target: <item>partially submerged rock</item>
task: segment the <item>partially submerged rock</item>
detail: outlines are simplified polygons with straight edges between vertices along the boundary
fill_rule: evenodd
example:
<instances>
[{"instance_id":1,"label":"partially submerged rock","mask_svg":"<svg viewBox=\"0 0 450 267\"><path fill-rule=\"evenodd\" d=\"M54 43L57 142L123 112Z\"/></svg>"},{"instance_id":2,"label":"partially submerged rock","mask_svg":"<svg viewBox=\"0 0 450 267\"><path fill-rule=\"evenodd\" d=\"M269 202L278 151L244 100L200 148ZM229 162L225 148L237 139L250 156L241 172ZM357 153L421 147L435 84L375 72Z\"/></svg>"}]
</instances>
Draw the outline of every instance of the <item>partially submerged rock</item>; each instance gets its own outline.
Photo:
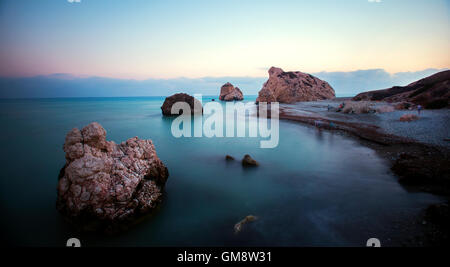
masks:
<instances>
[{"instance_id":1,"label":"partially submerged rock","mask_svg":"<svg viewBox=\"0 0 450 267\"><path fill-rule=\"evenodd\" d=\"M120 144L116 144L112 141L106 141L106 131L100 124L93 122L81 130L74 128L67 134L64 147L66 163L60 174L57 192L57 209L78 226L82 229L96 230L100 228L109 231L120 223L129 222L136 217L151 212L161 201L163 188L168 177L168 170L157 156L152 140L142 140L137 137L133 137Z\"/></svg>"},{"instance_id":2,"label":"partially submerged rock","mask_svg":"<svg viewBox=\"0 0 450 267\"><path fill-rule=\"evenodd\" d=\"M181 115L182 112L172 114L171 110L173 105L178 102L183 102L187 103L190 107L191 111L191 114L202 114L203 110L201 102L195 98L187 94L183 93L178 93L166 98L161 108L163 116L172 116Z\"/></svg>"},{"instance_id":3,"label":"partially submerged rock","mask_svg":"<svg viewBox=\"0 0 450 267\"><path fill-rule=\"evenodd\" d=\"M234 161L235 159L235 158L229 155L226 155L225 159L228 161Z\"/></svg>"},{"instance_id":4,"label":"partially submerged rock","mask_svg":"<svg viewBox=\"0 0 450 267\"><path fill-rule=\"evenodd\" d=\"M237 235L237 233L241 232L244 225L250 222L256 221L259 218L257 217L252 215L248 215L250 216L247 216L242 220L236 224L235 225L234 227L234 231Z\"/></svg>"},{"instance_id":5,"label":"partially submerged rock","mask_svg":"<svg viewBox=\"0 0 450 267\"><path fill-rule=\"evenodd\" d=\"M284 72L281 68L272 67L269 71L269 78L260 91L256 103L263 102L271 103L269 102L291 103L303 101L313 101L331 99L335 97L334 89L325 81L319 79L309 74L296 71L297 72Z\"/></svg>"},{"instance_id":6,"label":"partially submerged rock","mask_svg":"<svg viewBox=\"0 0 450 267\"><path fill-rule=\"evenodd\" d=\"M411 122L419 119L419 117L417 115L413 114L405 114L401 116L399 120L402 122Z\"/></svg>"},{"instance_id":7,"label":"partially submerged rock","mask_svg":"<svg viewBox=\"0 0 450 267\"><path fill-rule=\"evenodd\" d=\"M246 154L242 160L242 165L245 167L254 167L259 166L259 163L255 160L249 155L247 153L247 156Z\"/></svg>"},{"instance_id":8,"label":"partially submerged rock","mask_svg":"<svg viewBox=\"0 0 450 267\"><path fill-rule=\"evenodd\" d=\"M239 101L244 99L242 91L237 87L234 87L231 83L227 83L221 87L221 91L220 94L219 99L223 101Z\"/></svg>"}]
</instances>

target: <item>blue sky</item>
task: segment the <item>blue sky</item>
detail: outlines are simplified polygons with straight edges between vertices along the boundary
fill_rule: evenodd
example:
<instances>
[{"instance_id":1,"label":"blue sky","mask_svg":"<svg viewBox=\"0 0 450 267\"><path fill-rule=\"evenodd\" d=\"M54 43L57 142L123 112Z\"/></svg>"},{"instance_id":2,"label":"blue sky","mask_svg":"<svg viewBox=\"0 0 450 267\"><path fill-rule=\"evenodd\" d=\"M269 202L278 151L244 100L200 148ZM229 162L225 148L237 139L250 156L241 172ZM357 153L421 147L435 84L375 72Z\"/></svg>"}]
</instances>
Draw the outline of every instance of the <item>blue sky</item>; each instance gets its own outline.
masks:
<instances>
[{"instance_id":1,"label":"blue sky","mask_svg":"<svg viewBox=\"0 0 450 267\"><path fill-rule=\"evenodd\" d=\"M97 0L83 0L79 3L70 3L66 0L0 0L0 76L23 76L46 75L54 73L68 73L76 75L134 79L187 78L236 76L265 77L269 66L278 66L288 70L298 70L311 73L373 69L383 69L390 73L422 70L430 68L442 69L450 67L450 0L383 0L377 3L364 0L267 1L263 0L191 1Z\"/></svg>"},{"instance_id":2,"label":"blue sky","mask_svg":"<svg viewBox=\"0 0 450 267\"><path fill-rule=\"evenodd\" d=\"M257 94L267 76L267 70L273 65L288 71L301 71L313 74L329 82L340 96L349 96L365 90L381 89L397 85L404 85L450 67L450 0L383 0L379 1L359 0L281 0L277 1L257 0L83 0L79 3L71 3L66 0L0 0L0 98L17 97L130 96L165 95L181 91L214 95L223 83L229 81L240 87L247 94ZM66 75L53 75L60 72Z\"/></svg>"}]
</instances>

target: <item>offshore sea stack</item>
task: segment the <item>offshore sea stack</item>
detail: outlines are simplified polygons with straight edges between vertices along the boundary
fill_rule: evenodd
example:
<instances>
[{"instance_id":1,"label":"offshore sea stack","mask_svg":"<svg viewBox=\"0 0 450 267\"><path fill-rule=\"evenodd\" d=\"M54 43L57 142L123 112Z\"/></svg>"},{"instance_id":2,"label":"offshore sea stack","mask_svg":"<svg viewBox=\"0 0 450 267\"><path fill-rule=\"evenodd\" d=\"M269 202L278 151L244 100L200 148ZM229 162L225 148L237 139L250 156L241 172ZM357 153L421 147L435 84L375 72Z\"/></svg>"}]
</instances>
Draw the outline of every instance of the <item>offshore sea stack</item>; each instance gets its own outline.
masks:
<instances>
[{"instance_id":1,"label":"offshore sea stack","mask_svg":"<svg viewBox=\"0 0 450 267\"><path fill-rule=\"evenodd\" d=\"M426 108L431 109L450 107L450 69L425 78L405 86L396 86L388 89L365 92L359 94L352 99L355 101L383 101L392 102L413 103L417 105L421 105Z\"/></svg>"},{"instance_id":2,"label":"offshore sea stack","mask_svg":"<svg viewBox=\"0 0 450 267\"><path fill-rule=\"evenodd\" d=\"M182 115L178 113L176 113L172 114L171 110L173 105L178 102L182 102L186 103L190 106L191 112L192 115L197 114L202 114L203 110L201 102L197 99L187 94L183 93L178 93L166 98L162 106L161 105L162 114L165 116L171 116Z\"/></svg>"},{"instance_id":3,"label":"offshore sea stack","mask_svg":"<svg viewBox=\"0 0 450 267\"><path fill-rule=\"evenodd\" d=\"M72 129L66 136L64 147L66 163L60 173L57 191L57 209L76 226L83 230L101 230L114 232L139 216L147 214L154 210L161 201L163 193L163 189L168 177L168 170L156 154L155 148L151 140L144 140L134 137L120 144L116 144L112 141L106 141L106 131L100 124L93 122L80 130L76 128Z\"/></svg>"},{"instance_id":4,"label":"offshore sea stack","mask_svg":"<svg viewBox=\"0 0 450 267\"><path fill-rule=\"evenodd\" d=\"M281 68L271 67L269 71L269 79L263 86L256 101L257 103L261 102L265 102L269 103L273 102L288 103L292 103L304 101L313 101L331 99L335 97L335 91L327 82L319 79L309 74L296 71L297 72L284 72Z\"/></svg>"},{"instance_id":5,"label":"offshore sea stack","mask_svg":"<svg viewBox=\"0 0 450 267\"><path fill-rule=\"evenodd\" d=\"M237 87L234 87L231 83L227 83L221 87L221 91L220 94L219 99L223 101L240 101L244 99L242 91Z\"/></svg>"}]
</instances>

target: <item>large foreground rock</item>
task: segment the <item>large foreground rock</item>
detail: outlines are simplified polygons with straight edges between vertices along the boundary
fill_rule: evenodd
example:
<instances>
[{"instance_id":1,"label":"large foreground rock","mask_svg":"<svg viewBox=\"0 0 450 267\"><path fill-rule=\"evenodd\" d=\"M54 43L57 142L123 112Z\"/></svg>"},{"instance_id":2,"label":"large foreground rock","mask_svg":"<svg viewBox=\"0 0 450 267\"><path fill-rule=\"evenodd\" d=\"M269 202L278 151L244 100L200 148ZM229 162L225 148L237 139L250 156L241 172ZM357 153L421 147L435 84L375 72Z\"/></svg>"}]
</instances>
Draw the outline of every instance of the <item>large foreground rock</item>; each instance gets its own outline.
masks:
<instances>
[{"instance_id":1,"label":"large foreground rock","mask_svg":"<svg viewBox=\"0 0 450 267\"><path fill-rule=\"evenodd\" d=\"M94 122L80 130L76 128L72 129L66 136L64 147L66 163L60 174L58 186L57 209L78 226L83 229L110 229L120 223L128 222L140 215L146 214L153 210L161 200L163 187L168 177L168 171L157 155L152 140L142 140L136 137L131 138L120 144L116 144L112 141L106 141L106 130L99 124Z\"/></svg>"},{"instance_id":2,"label":"large foreground rock","mask_svg":"<svg viewBox=\"0 0 450 267\"><path fill-rule=\"evenodd\" d=\"M328 83L313 76L312 75L300 72L284 72L281 68L272 67L269 71L269 78L260 91L256 103L263 102L271 103L269 102L291 103L303 101L314 101L318 100L331 99L335 97L335 93L333 88Z\"/></svg>"},{"instance_id":3,"label":"large foreground rock","mask_svg":"<svg viewBox=\"0 0 450 267\"><path fill-rule=\"evenodd\" d=\"M450 70L438 73L405 86L396 86L388 89L372 91L361 93L354 97L353 100L358 101L364 100L365 101L371 100L372 101L402 102L419 104L429 109L449 107L450 105Z\"/></svg>"},{"instance_id":4,"label":"large foreground rock","mask_svg":"<svg viewBox=\"0 0 450 267\"><path fill-rule=\"evenodd\" d=\"M188 104L190 106L191 110L191 114L202 114L203 110L201 102L195 98L187 94L183 93L178 93L166 98L161 108L162 112L163 115L168 116L172 116L179 115L181 114L172 114L171 110L173 105L178 102L184 102Z\"/></svg>"},{"instance_id":5,"label":"large foreground rock","mask_svg":"<svg viewBox=\"0 0 450 267\"><path fill-rule=\"evenodd\" d=\"M221 91L220 94L219 99L223 101L239 101L244 99L242 91L237 87L234 87L231 83L227 83L221 87Z\"/></svg>"}]
</instances>

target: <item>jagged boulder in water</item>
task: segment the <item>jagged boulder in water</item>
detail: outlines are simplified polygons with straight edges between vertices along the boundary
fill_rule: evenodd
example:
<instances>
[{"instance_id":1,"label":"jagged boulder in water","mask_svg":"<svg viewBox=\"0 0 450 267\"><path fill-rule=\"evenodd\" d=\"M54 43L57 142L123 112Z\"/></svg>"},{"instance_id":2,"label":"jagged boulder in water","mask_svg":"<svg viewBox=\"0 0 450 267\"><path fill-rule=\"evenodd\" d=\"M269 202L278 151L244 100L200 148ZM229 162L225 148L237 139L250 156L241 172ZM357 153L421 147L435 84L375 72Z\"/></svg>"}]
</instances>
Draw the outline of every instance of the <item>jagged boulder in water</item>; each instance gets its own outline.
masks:
<instances>
[{"instance_id":1,"label":"jagged boulder in water","mask_svg":"<svg viewBox=\"0 0 450 267\"><path fill-rule=\"evenodd\" d=\"M242 91L237 87L234 87L231 83L227 83L221 87L221 91L220 94L219 99L223 101L240 101L244 99Z\"/></svg>"},{"instance_id":2,"label":"jagged boulder in water","mask_svg":"<svg viewBox=\"0 0 450 267\"><path fill-rule=\"evenodd\" d=\"M181 115L177 113L176 114L172 114L171 110L173 105L178 102L183 102L187 103L190 107L191 111L191 114L202 114L203 110L201 102L197 99L187 94L183 93L178 93L166 98L162 106L161 105L162 114L165 116L172 116Z\"/></svg>"},{"instance_id":3,"label":"jagged boulder in water","mask_svg":"<svg viewBox=\"0 0 450 267\"><path fill-rule=\"evenodd\" d=\"M296 71L297 72L285 72L280 68L272 67L269 71L269 78L260 91L256 103L265 102L269 103L273 102L288 103L292 103L304 101L313 101L331 99L335 97L334 89L325 81L319 79L309 74Z\"/></svg>"},{"instance_id":4,"label":"jagged boulder in water","mask_svg":"<svg viewBox=\"0 0 450 267\"><path fill-rule=\"evenodd\" d=\"M121 144L117 144L112 141L106 141L106 130L99 124L94 122L80 130L76 128L72 129L66 136L64 147L66 163L60 174L57 191L57 209L61 212L72 222L82 230L111 230L124 223L130 222L137 217L148 213L155 209L161 201L164 186L168 177L168 170L158 157L154 146L151 140L143 140L136 137L131 138Z\"/></svg>"}]
</instances>

